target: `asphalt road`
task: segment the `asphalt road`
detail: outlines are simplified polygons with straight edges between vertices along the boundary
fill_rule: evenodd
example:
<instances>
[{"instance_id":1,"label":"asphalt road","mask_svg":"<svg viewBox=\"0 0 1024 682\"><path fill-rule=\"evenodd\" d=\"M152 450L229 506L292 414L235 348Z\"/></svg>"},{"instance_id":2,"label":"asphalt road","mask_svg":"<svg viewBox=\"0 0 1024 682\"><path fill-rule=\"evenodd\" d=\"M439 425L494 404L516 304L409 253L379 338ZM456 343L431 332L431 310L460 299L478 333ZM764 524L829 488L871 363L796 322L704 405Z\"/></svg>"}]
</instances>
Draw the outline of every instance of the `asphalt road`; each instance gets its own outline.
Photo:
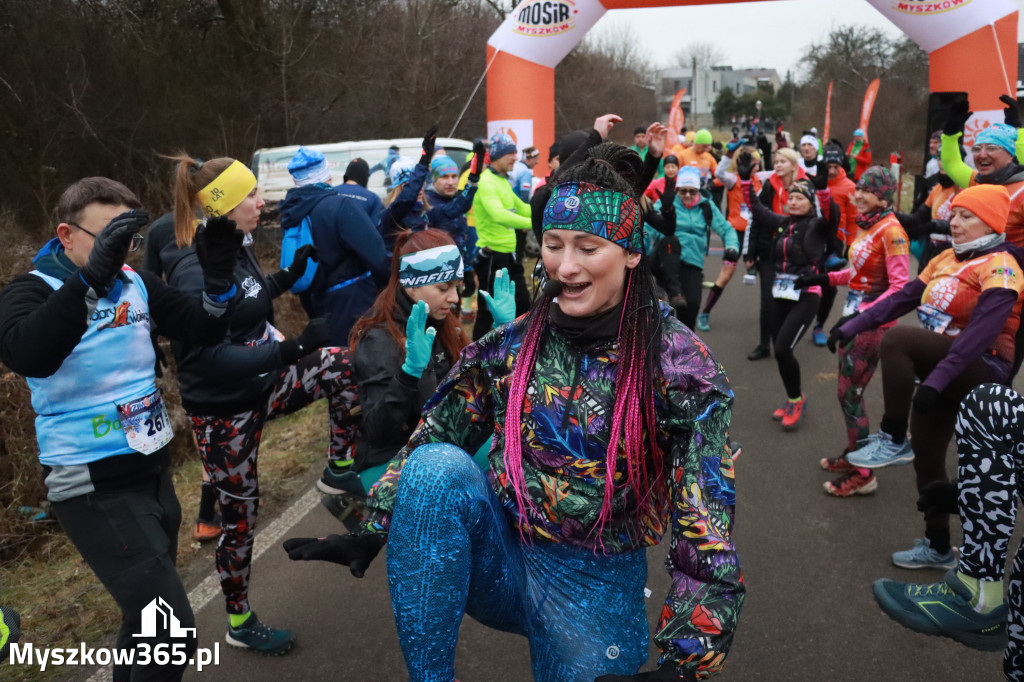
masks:
<instances>
[{"instance_id":1,"label":"asphalt road","mask_svg":"<svg viewBox=\"0 0 1024 682\"><path fill-rule=\"evenodd\" d=\"M785 398L774 360L746 361L757 339L757 287L744 286L738 273L712 315L712 331L702 334L731 377L736 396L732 435L745 446L737 465L737 519L735 533L748 590L737 633L720 680L838 680L965 681L1001 680L1001 653L979 653L947 639L918 635L894 623L879 610L872 597L871 582L881 577L920 582L940 581L942 571L897 569L890 563L890 553L910 547L914 538L922 536L923 524L916 510L912 467L907 466L882 470L877 494L842 500L825 495L821 485L830 475L819 469L818 458L840 453L846 434L836 398L836 360L826 349L813 346L808 335L798 346L808 404L800 430L785 433L769 414ZM353 579L345 568L321 562L291 563L277 542L254 562L251 596L254 607L265 622L297 631L297 646L287 657L269 658L227 648L223 642L226 620L219 594L197 611L201 648L220 642L220 665L201 673L189 672L187 680L407 680L393 624L382 555L362 580ZM530 680L529 652L522 638L488 630L467 617L461 631L456 669L461 682ZM651 600L647 611L653 628L668 585L662 548L649 550ZM283 536L311 536L339 532L340 525L317 504ZM869 411L876 425L881 412L880 375L868 389ZM719 260L711 257L707 275L715 275ZM649 667L653 667L658 652L652 649ZM837 319L841 300L830 318ZM319 472L310 472L311 486Z\"/></svg>"}]
</instances>

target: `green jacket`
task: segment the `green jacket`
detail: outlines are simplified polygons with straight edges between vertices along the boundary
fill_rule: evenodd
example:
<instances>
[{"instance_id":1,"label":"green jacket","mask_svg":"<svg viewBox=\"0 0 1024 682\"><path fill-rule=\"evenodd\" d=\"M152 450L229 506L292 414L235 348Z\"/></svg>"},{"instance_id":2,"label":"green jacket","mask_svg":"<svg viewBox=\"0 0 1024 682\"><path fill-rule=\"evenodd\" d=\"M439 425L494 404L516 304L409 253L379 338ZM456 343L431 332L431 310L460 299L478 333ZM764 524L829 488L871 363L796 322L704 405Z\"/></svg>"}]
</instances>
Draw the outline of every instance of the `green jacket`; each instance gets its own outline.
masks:
<instances>
[{"instance_id":1,"label":"green jacket","mask_svg":"<svg viewBox=\"0 0 1024 682\"><path fill-rule=\"evenodd\" d=\"M477 244L480 249L487 248L500 253L514 253L516 248L516 238L514 230L531 230L531 206L516 196L508 179L496 173L488 166L481 175L473 205L478 236Z\"/></svg>"}]
</instances>

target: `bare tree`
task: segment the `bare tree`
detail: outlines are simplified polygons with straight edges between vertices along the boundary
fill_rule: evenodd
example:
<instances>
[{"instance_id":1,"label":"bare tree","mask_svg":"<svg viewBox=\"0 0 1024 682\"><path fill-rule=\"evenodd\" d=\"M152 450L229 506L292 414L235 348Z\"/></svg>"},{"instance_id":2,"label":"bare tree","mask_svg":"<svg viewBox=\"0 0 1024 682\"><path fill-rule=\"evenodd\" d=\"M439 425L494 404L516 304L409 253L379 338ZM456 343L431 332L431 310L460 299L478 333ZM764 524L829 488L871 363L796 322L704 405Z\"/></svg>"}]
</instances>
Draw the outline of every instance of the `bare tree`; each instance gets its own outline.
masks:
<instances>
[{"instance_id":1,"label":"bare tree","mask_svg":"<svg viewBox=\"0 0 1024 682\"><path fill-rule=\"evenodd\" d=\"M727 57L722 47L714 43L697 41L689 43L676 52L674 56L674 62L679 68L690 69L693 65L695 59L697 69L704 69L723 64Z\"/></svg>"}]
</instances>

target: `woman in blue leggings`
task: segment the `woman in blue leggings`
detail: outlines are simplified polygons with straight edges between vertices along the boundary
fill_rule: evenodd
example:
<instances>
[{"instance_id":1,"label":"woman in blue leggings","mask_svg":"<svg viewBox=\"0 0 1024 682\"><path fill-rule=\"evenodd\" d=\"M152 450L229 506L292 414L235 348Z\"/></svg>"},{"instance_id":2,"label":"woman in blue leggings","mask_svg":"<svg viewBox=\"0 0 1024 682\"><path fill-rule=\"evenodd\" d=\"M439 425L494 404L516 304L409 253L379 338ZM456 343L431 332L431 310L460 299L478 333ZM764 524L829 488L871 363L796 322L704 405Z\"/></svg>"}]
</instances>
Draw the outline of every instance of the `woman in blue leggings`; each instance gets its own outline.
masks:
<instances>
[{"instance_id":1,"label":"woman in blue leggings","mask_svg":"<svg viewBox=\"0 0 1024 682\"><path fill-rule=\"evenodd\" d=\"M529 638L534 679L544 681L684 680L710 676L721 669L736 626L745 588L731 534L734 495L732 457L727 438L733 395L724 371L701 341L658 304L642 247L642 224L636 197L642 167L638 154L611 142L591 149L589 159L561 178L544 210L542 254L550 281L529 314L469 345L430 401L414 434L370 492L366 523L355 535L289 539L284 546L293 559L327 559L348 565L360 577L385 542L389 542L388 578L399 637L411 680L452 682L458 628L465 613L493 628ZM647 659L648 631L645 613L646 550L667 534L670 539L668 568L672 581L654 640L662 651L657 671L637 672ZM469 455L493 436L486 475L473 464Z\"/></svg>"}]
</instances>

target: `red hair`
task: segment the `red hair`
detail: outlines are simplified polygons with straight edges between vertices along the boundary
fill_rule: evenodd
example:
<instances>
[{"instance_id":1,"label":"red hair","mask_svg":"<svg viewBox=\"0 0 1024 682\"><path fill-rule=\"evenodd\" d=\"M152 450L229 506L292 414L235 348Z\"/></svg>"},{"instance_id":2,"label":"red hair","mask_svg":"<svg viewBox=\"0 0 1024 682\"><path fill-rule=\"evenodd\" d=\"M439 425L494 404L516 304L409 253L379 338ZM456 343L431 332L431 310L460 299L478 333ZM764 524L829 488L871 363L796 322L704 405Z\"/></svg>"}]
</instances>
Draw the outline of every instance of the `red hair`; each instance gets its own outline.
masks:
<instances>
[{"instance_id":1,"label":"red hair","mask_svg":"<svg viewBox=\"0 0 1024 682\"><path fill-rule=\"evenodd\" d=\"M349 336L349 348L353 352L362 338L369 329L382 325L399 346L404 348L406 339L404 327L400 328L395 319L395 312L398 306L398 293L400 289L399 273L401 256L445 245L455 245L449 234L441 229L427 229L415 232L409 231L402 231L396 239L388 283L378 296L369 310L355 322ZM438 327L437 336L453 361L458 357L462 349L468 344L457 317L450 311Z\"/></svg>"}]
</instances>

